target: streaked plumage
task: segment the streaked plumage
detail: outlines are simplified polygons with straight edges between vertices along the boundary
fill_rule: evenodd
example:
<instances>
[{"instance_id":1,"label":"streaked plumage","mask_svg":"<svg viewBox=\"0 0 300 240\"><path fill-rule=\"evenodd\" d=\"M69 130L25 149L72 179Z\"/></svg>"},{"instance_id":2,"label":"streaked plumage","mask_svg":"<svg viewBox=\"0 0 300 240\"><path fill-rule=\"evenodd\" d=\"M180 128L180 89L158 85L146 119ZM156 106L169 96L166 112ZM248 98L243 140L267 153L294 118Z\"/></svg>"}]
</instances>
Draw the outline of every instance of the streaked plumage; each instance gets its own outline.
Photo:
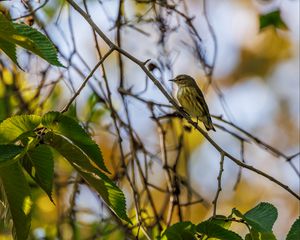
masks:
<instances>
[{"instance_id":1,"label":"streaked plumage","mask_svg":"<svg viewBox=\"0 0 300 240\"><path fill-rule=\"evenodd\" d=\"M178 75L176 78L171 80L171 81L175 82L178 86L177 98L179 102L185 111L192 117L196 117L198 121L199 120L202 121L206 129L215 131L214 127L213 126L208 107L206 103L203 95L202 92L193 78L187 75Z\"/></svg>"}]
</instances>

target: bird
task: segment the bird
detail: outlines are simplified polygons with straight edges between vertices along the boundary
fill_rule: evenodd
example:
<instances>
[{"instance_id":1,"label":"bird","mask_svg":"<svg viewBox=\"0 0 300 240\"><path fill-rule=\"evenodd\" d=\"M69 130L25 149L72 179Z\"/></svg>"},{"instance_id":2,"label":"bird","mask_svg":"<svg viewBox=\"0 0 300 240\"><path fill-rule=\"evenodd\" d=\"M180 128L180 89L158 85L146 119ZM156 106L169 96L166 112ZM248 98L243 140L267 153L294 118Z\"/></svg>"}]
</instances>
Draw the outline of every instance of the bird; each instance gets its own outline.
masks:
<instances>
[{"instance_id":1,"label":"bird","mask_svg":"<svg viewBox=\"0 0 300 240\"><path fill-rule=\"evenodd\" d=\"M180 104L184 111L188 113L191 117L195 117L199 120L203 123L207 131L211 130L216 131L213 125L207 104L206 103L202 92L198 86L195 80L190 76L185 74L181 74L170 80L176 84L177 84L178 88L177 94L177 98Z\"/></svg>"}]
</instances>

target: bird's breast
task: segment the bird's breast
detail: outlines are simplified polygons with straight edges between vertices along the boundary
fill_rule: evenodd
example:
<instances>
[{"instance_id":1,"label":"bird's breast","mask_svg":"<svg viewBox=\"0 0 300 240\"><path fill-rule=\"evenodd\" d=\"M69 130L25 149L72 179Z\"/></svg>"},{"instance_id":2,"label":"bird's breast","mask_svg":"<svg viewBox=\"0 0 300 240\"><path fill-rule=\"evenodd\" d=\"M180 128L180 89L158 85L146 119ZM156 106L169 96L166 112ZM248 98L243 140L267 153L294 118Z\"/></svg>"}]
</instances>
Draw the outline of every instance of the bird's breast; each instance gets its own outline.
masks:
<instances>
[{"instance_id":1,"label":"bird's breast","mask_svg":"<svg viewBox=\"0 0 300 240\"><path fill-rule=\"evenodd\" d=\"M178 90L177 94L177 98L179 102L184 109L186 111L193 117L197 117L202 115L196 107L195 108L196 103L197 99L196 101L197 92L194 88L190 87L180 87Z\"/></svg>"}]
</instances>

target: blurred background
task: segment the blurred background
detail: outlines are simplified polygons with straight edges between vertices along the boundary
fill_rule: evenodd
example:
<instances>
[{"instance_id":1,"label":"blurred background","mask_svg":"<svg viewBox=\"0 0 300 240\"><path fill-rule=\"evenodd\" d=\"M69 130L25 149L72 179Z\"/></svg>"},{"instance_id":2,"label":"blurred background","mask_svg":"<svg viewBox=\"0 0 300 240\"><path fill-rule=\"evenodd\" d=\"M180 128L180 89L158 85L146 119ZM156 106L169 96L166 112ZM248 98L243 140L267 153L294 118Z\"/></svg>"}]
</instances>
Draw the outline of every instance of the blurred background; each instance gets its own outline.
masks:
<instances>
[{"instance_id":1,"label":"blurred background","mask_svg":"<svg viewBox=\"0 0 300 240\"><path fill-rule=\"evenodd\" d=\"M83 2L78 1L82 9L87 10L100 29L114 42L143 62L149 59L147 67L171 95L176 96L177 89L168 80L182 73L193 76L204 93L214 122L221 126L216 132L208 132L213 140L232 155L252 166L267 173L288 186L299 195L299 154L287 161L290 156L299 153L299 123L300 119L299 94L299 0L232 0L224 1L212 0L205 2L196 0L182 1L145 1L131 0L117 1L105 0L101 1L91 0ZM167 116L175 111L165 97L138 66L126 58L114 53L105 62L103 68L99 68L69 111L69 115L77 118L98 143L114 179L125 192L129 216L134 218L137 200L140 204L141 215L153 231L153 206L162 215L162 227L167 222L174 223L181 219L197 223L212 216L212 202L217 191L220 155L208 141L182 119ZM13 65L4 54L0 54L0 121L14 114L27 113L42 114L51 110L61 110L99 60L99 52L103 56L110 48L93 31L86 21L64 1L58 0L42 1L4 1L0 3L1 10L18 22L22 21L45 33L58 49L60 58L66 68L53 67L37 57L23 51L18 51L18 58L24 71ZM125 239L123 231L93 191L83 184L71 184L79 177L63 159L57 159L54 195L55 206L42 191L33 186L33 194L35 201L31 239L55 239L60 234L61 239L73 239L74 235L84 239ZM241 169L229 159L225 158L221 192L217 207L217 214L229 215L234 207L244 213L260 202L270 202L278 208L279 217L274 226L274 232L278 239L284 239L291 225L299 214L299 201L285 190L267 179L246 169ZM168 171L162 167L164 158L168 158L172 181L179 182L181 210L170 215L170 194L168 190ZM286 28L270 26L260 29L260 16L278 10ZM134 199L132 188L124 176L124 170L128 173L140 195L138 200ZM146 185L153 199L153 205L144 190L143 175L147 178ZM10 239L6 228L1 226L1 239ZM127 169L122 168L120 149L122 149L127 165ZM235 224L234 228L243 236L247 230ZM111 91L112 114L107 89ZM117 134L123 138L120 148ZM113 117L114 113L117 117L115 126ZM263 146L259 142L268 144Z\"/></svg>"}]
</instances>

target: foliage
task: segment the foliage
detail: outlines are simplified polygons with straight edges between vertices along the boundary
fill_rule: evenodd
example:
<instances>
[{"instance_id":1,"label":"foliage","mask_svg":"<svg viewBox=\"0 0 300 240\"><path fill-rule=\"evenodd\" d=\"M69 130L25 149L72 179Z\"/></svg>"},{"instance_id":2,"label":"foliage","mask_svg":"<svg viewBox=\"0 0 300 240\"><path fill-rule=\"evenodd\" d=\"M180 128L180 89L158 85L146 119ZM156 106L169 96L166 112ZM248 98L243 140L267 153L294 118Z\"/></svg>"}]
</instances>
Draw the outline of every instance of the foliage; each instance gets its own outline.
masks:
<instances>
[{"instance_id":1,"label":"foliage","mask_svg":"<svg viewBox=\"0 0 300 240\"><path fill-rule=\"evenodd\" d=\"M32 197L31 199L30 189L29 185L24 174L21 166L19 162L15 162L11 161L14 163L0 168L0 180L2 185L1 200L6 209L6 214L4 217L8 223L12 218L13 226L12 231L14 238L19 240L26 239L29 233L31 223Z\"/></svg>"},{"instance_id":2,"label":"foliage","mask_svg":"<svg viewBox=\"0 0 300 240\"><path fill-rule=\"evenodd\" d=\"M162 240L172 239L175 240L180 240L187 239L196 240L196 238L195 236L197 232L196 231L196 226L190 222L179 222L166 229L162 235Z\"/></svg>"},{"instance_id":3,"label":"foliage","mask_svg":"<svg viewBox=\"0 0 300 240\"><path fill-rule=\"evenodd\" d=\"M49 62L50 64L62 67L63 65L59 61L57 57L57 51L52 42L44 35L35 29L29 26L22 24L13 23L10 21L0 12L0 48L13 62L19 66L17 59L16 52L16 44L31 52L39 56Z\"/></svg>"},{"instance_id":4,"label":"foliage","mask_svg":"<svg viewBox=\"0 0 300 240\"><path fill-rule=\"evenodd\" d=\"M245 236L244 240L276 240L276 238L272 232L273 225L277 218L277 209L272 204L262 202L244 214L236 209L233 209L231 214L227 217L223 216L216 216L209 219L196 225L190 222L180 222L171 226L164 231L161 237L162 240L201 239L238 240L244 239L236 233L228 229L232 223L245 224L250 232ZM288 240L297 239L300 237L299 228L299 219L297 219L291 228L286 239Z\"/></svg>"},{"instance_id":5,"label":"foliage","mask_svg":"<svg viewBox=\"0 0 300 240\"><path fill-rule=\"evenodd\" d=\"M264 15L260 15L259 22L260 20L260 30L264 29L264 28L272 26L276 28L286 30L288 29L286 24L285 23L282 19L280 14L280 10L277 10L273 11Z\"/></svg>"},{"instance_id":6,"label":"foliage","mask_svg":"<svg viewBox=\"0 0 300 240\"><path fill-rule=\"evenodd\" d=\"M286 240L296 240L300 238L300 218L298 218L293 224L287 236Z\"/></svg>"},{"instance_id":7,"label":"foliage","mask_svg":"<svg viewBox=\"0 0 300 240\"><path fill-rule=\"evenodd\" d=\"M268 232L272 231L272 229L273 225L277 218L278 212L277 214L277 209L272 205L268 203L262 203L250 210L244 214L240 213L238 210L234 209L233 212L236 215L241 218L250 226L254 229L261 232Z\"/></svg>"},{"instance_id":8,"label":"foliage","mask_svg":"<svg viewBox=\"0 0 300 240\"><path fill-rule=\"evenodd\" d=\"M31 202L30 189L26 178L23 172L23 168L27 171L32 178L34 182L44 190L52 201L52 188L54 165L54 160L51 149L55 150L67 159L69 163L73 166L87 183L91 187L97 192L116 215L121 219L130 222L130 219L127 217L125 199L123 192L101 171L108 172L104 164L102 155L98 146L77 122L71 118L63 115L57 112L50 112L41 117L34 115L24 115L11 117L3 121L0 125L0 149L1 153L0 162L0 177L3 187L4 203L9 209L8 213L11 217L13 221L13 231L16 239L27 239L30 227Z\"/></svg>"}]
</instances>

